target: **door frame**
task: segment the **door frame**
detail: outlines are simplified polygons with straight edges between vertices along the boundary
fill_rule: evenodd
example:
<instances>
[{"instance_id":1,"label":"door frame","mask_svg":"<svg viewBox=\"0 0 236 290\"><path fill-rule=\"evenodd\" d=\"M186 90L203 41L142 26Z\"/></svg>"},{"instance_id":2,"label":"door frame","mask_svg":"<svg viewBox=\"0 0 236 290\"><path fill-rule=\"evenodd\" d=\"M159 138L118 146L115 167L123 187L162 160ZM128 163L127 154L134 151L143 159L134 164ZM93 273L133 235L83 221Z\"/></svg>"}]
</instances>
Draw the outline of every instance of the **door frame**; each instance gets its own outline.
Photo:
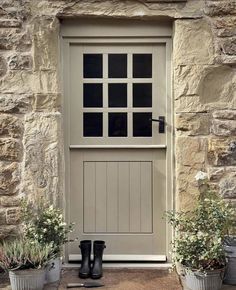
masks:
<instances>
[{"instance_id":1,"label":"door frame","mask_svg":"<svg viewBox=\"0 0 236 290\"><path fill-rule=\"evenodd\" d=\"M166 97L166 128L167 136L165 149L166 147L166 209L171 210L175 207L174 200L174 132L173 123L174 125L172 90L172 62L171 58L172 52L172 24L169 22L130 20L104 19L91 19L86 19L68 20L62 21L60 35L62 74L62 101L63 105L62 109L63 121L64 143L65 177L65 192L63 201L65 214L65 218L68 223L73 221L69 221L70 203L70 185L69 181L70 173L70 149L69 139L70 141L69 100L70 93L68 67L70 58L69 55L69 47L70 43L91 44L114 44L118 43L123 44L127 43L132 44L138 43L147 44L164 43L166 46L166 84L167 88ZM171 260L170 253L170 244L173 234L171 229L166 220L166 235L167 261ZM64 246L66 261L68 261L68 247ZM164 148L160 144L156 148ZM129 148L134 148L132 144ZM122 256L117 259L122 260ZM150 256L150 261L154 260ZM112 258L107 257L108 261ZM128 29L124 29L127 25ZM120 148L128 148L124 146Z\"/></svg>"}]
</instances>

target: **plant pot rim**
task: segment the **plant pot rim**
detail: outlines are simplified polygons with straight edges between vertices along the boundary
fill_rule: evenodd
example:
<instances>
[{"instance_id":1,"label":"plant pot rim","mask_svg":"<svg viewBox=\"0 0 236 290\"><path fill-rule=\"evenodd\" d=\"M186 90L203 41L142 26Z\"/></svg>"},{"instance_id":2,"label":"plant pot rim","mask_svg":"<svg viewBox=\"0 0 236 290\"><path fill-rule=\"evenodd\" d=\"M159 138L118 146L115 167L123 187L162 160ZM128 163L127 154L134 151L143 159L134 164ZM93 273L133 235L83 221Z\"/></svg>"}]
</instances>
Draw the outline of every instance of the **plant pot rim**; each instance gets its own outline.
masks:
<instances>
[{"instance_id":1,"label":"plant pot rim","mask_svg":"<svg viewBox=\"0 0 236 290\"><path fill-rule=\"evenodd\" d=\"M34 272L45 272L45 268L38 268L40 269L35 268L32 268L28 269L23 269L9 270L9 274L14 275L29 275Z\"/></svg>"},{"instance_id":2,"label":"plant pot rim","mask_svg":"<svg viewBox=\"0 0 236 290\"><path fill-rule=\"evenodd\" d=\"M215 272L218 273L216 272L221 272L225 270L225 266L220 268L214 269L201 270L197 269L193 269L189 268L184 265L182 265L185 271L187 272L196 273L200 275L202 274L203 275L207 273L211 273Z\"/></svg>"}]
</instances>

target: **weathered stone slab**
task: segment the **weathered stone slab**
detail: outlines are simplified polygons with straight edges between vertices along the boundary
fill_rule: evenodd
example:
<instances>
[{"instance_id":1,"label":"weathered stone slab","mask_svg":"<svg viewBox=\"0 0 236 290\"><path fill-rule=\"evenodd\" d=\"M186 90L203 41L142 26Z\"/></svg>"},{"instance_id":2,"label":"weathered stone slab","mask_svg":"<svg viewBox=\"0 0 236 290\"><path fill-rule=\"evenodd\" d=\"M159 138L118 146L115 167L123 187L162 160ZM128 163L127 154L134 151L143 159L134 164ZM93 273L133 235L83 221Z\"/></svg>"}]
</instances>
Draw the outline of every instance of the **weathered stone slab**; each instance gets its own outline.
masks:
<instances>
[{"instance_id":1,"label":"weathered stone slab","mask_svg":"<svg viewBox=\"0 0 236 290\"><path fill-rule=\"evenodd\" d=\"M231 166L236 165L236 143L235 138L210 138L208 144L208 160L212 165L219 166Z\"/></svg>"},{"instance_id":2,"label":"weathered stone slab","mask_svg":"<svg viewBox=\"0 0 236 290\"><path fill-rule=\"evenodd\" d=\"M198 20L177 20L175 23L174 46L174 56L173 58L175 65L198 64L213 64L214 57L213 40L210 25L203 19Z\"/></svg>"},{"instance_id":3,"label":"weathered stone slab","mask_svg":"<svg viewBox=\"0 0 236 290\"><path fill-rule=\"evenodd\" d=\"M217 36L224 37L228 37L235 36L236 34L236 16L228 16L226 17L220 17L214 18L212 19L213 27L218 30L216 32L217 34Z\"/></svg>"},{"instance_id":4,"label":"weathered stone slab","mask_svg":"<svg viewBox=\"0 0 236 290\"><path fill-rule=\"evenodd\" d=\"M7 137L18 138L22 136L23 132L23 124L21 120L19 118L12 115L6 114L0 114L0 137Z\"/></svg>"},{"instance_id":5,"label":"weathered stone slab","mask_svg":"<svg viewBox=\"0 0 236 290\"><path fill-rule=\"evenodd\" d=\"M23 151L22 148L22 144L17 139L9 138L4 138L0 139L0 160L9 161L21 161Z\"/></svg>"},{"instance_id":6,"label":"weathered stone slab","mask_svg":"<svg viewBox=\"0 0 236 290\"><path fill-rule=\"evenodd\" d=\"M60 93L59 77L58 72L53 70L33 72L29 70L10 70L8 74L0 80L1 91L4 93L25 94L40 93L44 94L53 93Z\"/></svg>"},{"instance_id":7,"label":"weathered stone slab","mask_svg":"<svg viewBox=\"0 0 236 290\"><path fill-rule=\"evenodd\" d=\"M180 113L182 114L177 114L175 120L175 127L177 131L177 134L182 134L191 136L204 135L208 135L210 131L210 115L205 113Z\"/></svg>"},{"instance_id":8,"label":"weathered stone slab","mask_svg":"<svg viewBox=\"0 0 236 290\"><path fill-rule=\"evenodd\" d=\"M24 140L25 156L24 173L22 174L24 179L24 192L28 194L41 194L50 198L51 200L58 201L58 195L60 195L60 161L62 157L61 152L61 134L60 113L33 113L26 116L25 123L25 136Z\"/></svg>"},{"instance_id":9,"label":"weathered stone slab","mask_svg":"<svg viewBox=\"0 0 236 290\"><path fill-rule=\"evenodd\" d=\"M20 219L20 209L17 207L13 207L15 208L10 208L6 209L6 223L9 225L14 225L19 223Z\"/></svg>"},{"instance_id":10,"label":"weathered stone slab","mask_svg":"<svg viewBox=\"0 0 236 290\"><path fill-rule=\"evenodd\" d=\"M21 94L22 95L8 94L3 94L5 95L0 95L0 112L7 113L14 113L21 114L26 113L32 110L32 106L34 101L33 99L33 95Z\"/></svg>"},{"instance_id":11,"label":"weathered stone slab","mask_svg":"<svg viewBox=\"0 0 236 290\"><path fill-rule=\"evenodd\" d=\"M0 162L0 166L1 170L0 175L0 195L12 195L16 193L17 193L19 184L20 184L20 172L18 163L14 162L9 164L8 163Z\"/></svg>"},{"instance_id":12,"label":"weathered stone slab","mask_svg":"<svg viewBox=\"0 0 236 290\"><path fill-rule=\"evenodd\" d=\"M45 70L52 69L56 70L58 68L58 64L60 60L58 59L59 53L58 51L59 47L59 20L54 17L43 17L35 19L34 24L34 30L33 32L34 36L33 40L34 54L34 70Z\"/></svg>"}]
</instances>

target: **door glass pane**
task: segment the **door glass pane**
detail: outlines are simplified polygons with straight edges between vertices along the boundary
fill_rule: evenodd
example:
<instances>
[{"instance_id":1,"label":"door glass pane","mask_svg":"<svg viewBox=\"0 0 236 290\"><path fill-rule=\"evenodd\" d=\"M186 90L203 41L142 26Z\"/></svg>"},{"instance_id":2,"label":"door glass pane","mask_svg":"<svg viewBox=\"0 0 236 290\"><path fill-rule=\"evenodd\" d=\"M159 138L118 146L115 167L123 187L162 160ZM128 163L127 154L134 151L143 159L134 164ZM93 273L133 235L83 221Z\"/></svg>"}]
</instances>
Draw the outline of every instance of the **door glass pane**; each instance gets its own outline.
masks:
<instances>
[{"instance_id":1,"label":"door glass pane","mask_svg":"<svg viewBox=\"0 0 236 290\"><path fill-rule=\"evenodd\" d=\"M114 84L109 84L108 91L109 107L127 107L127 84L123 83L116 83Z\"/></svg>"},{"instance_id":2,"label":"door glass pane","mask_svg":"<svg viewBox=\"0 0 236 290\"><path fill-rule=\"evenodd\" d=\"M108 77L111 78L126 78L127 76L127 54L109 54L108 57Z\"/></svg>"},{"instance_id":3,"label":"door glass pane","mask_svg":"<svg viewBox=\"0 0 236 290\"><path fill-rule=\"evenodd\" d=\"M150 119L152 118L152 113L133 113L133 136L136 137L151 137L152 135L152 123Z\"/></svg>"},{"instance_id":4,"label":"door glass pane","mask_svg":"<svg viewBox=\"0 0 236 290\"><path fill-rule=\"evenodd\" d=\"M84 70L83 72L84 78L102 78L103 74L102 58L102 54L84 54L83 57L83 65Z\"/></svg>"},{"instance_id":5,"label":"door glass pane","mask_svg":"<svg viewBox=\"0 0 236 290\"><path fill-rule=\"evenodd\" d=\"M109 113L109 137L126 137L127 135L127 113Z\"/></svg>"},{"instance_id":6,"label":"door glass pane","mask_svg":"<svg viewBox=\"0 0 236 290\"><path fill-rule=\"evenodd\" d=\"M103 91L102 84L90 83L85 83L83 86L83 106L86 107L102 107L103 105Z\"/></svg>"},{"instance_id":7,"label":"door glass pane","mask_svg":"<svg viewBox=\"0 0 236 290\"><path fill-rule=\"evenodd\" d=\"M103 118L102 113L84 113L83 116L83 127L84 137L98 137L103 135Z\"/></svg>"},{"instance_id":8,"label":"door glass pane","mask_svg":"<svg viewBox=\"0 0 236 290\"><path fill-rule=\"evenodd\" d=\"M133 107L152 107L152 84L150 83L134 83L133 86Z\"/></svg>"},{"instance_id":9,"label":"door glass pane","mask_svg":"<svg viewBox=\"0 0 236 290\"><path fill-rule=\"evenodd\" d=\"M133 77L136 78L151 78L152 76L152 54L133 54Z\"/></svg>"}]
</instances>

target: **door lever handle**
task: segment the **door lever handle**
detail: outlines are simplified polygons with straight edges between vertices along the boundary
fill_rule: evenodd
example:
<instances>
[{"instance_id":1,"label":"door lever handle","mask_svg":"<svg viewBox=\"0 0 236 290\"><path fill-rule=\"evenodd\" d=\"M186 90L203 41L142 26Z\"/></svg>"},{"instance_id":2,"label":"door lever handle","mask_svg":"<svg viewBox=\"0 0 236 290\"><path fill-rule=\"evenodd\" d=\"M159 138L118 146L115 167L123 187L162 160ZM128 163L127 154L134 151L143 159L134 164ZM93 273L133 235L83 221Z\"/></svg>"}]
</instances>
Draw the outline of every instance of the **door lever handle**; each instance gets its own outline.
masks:
<instances>
[{"instance_id":1,"label":"door lever handle","mask_svg":"<svg viewBox=\"0 0 236 290\"><path fill-rule=\"evenodd\" d=\"M158 122L159 124L159 133L165 133L165 117L163 116L159 116L159 117L158 119L150 118L149 120L153 122Z\"/></svg>"}]
</instances>

